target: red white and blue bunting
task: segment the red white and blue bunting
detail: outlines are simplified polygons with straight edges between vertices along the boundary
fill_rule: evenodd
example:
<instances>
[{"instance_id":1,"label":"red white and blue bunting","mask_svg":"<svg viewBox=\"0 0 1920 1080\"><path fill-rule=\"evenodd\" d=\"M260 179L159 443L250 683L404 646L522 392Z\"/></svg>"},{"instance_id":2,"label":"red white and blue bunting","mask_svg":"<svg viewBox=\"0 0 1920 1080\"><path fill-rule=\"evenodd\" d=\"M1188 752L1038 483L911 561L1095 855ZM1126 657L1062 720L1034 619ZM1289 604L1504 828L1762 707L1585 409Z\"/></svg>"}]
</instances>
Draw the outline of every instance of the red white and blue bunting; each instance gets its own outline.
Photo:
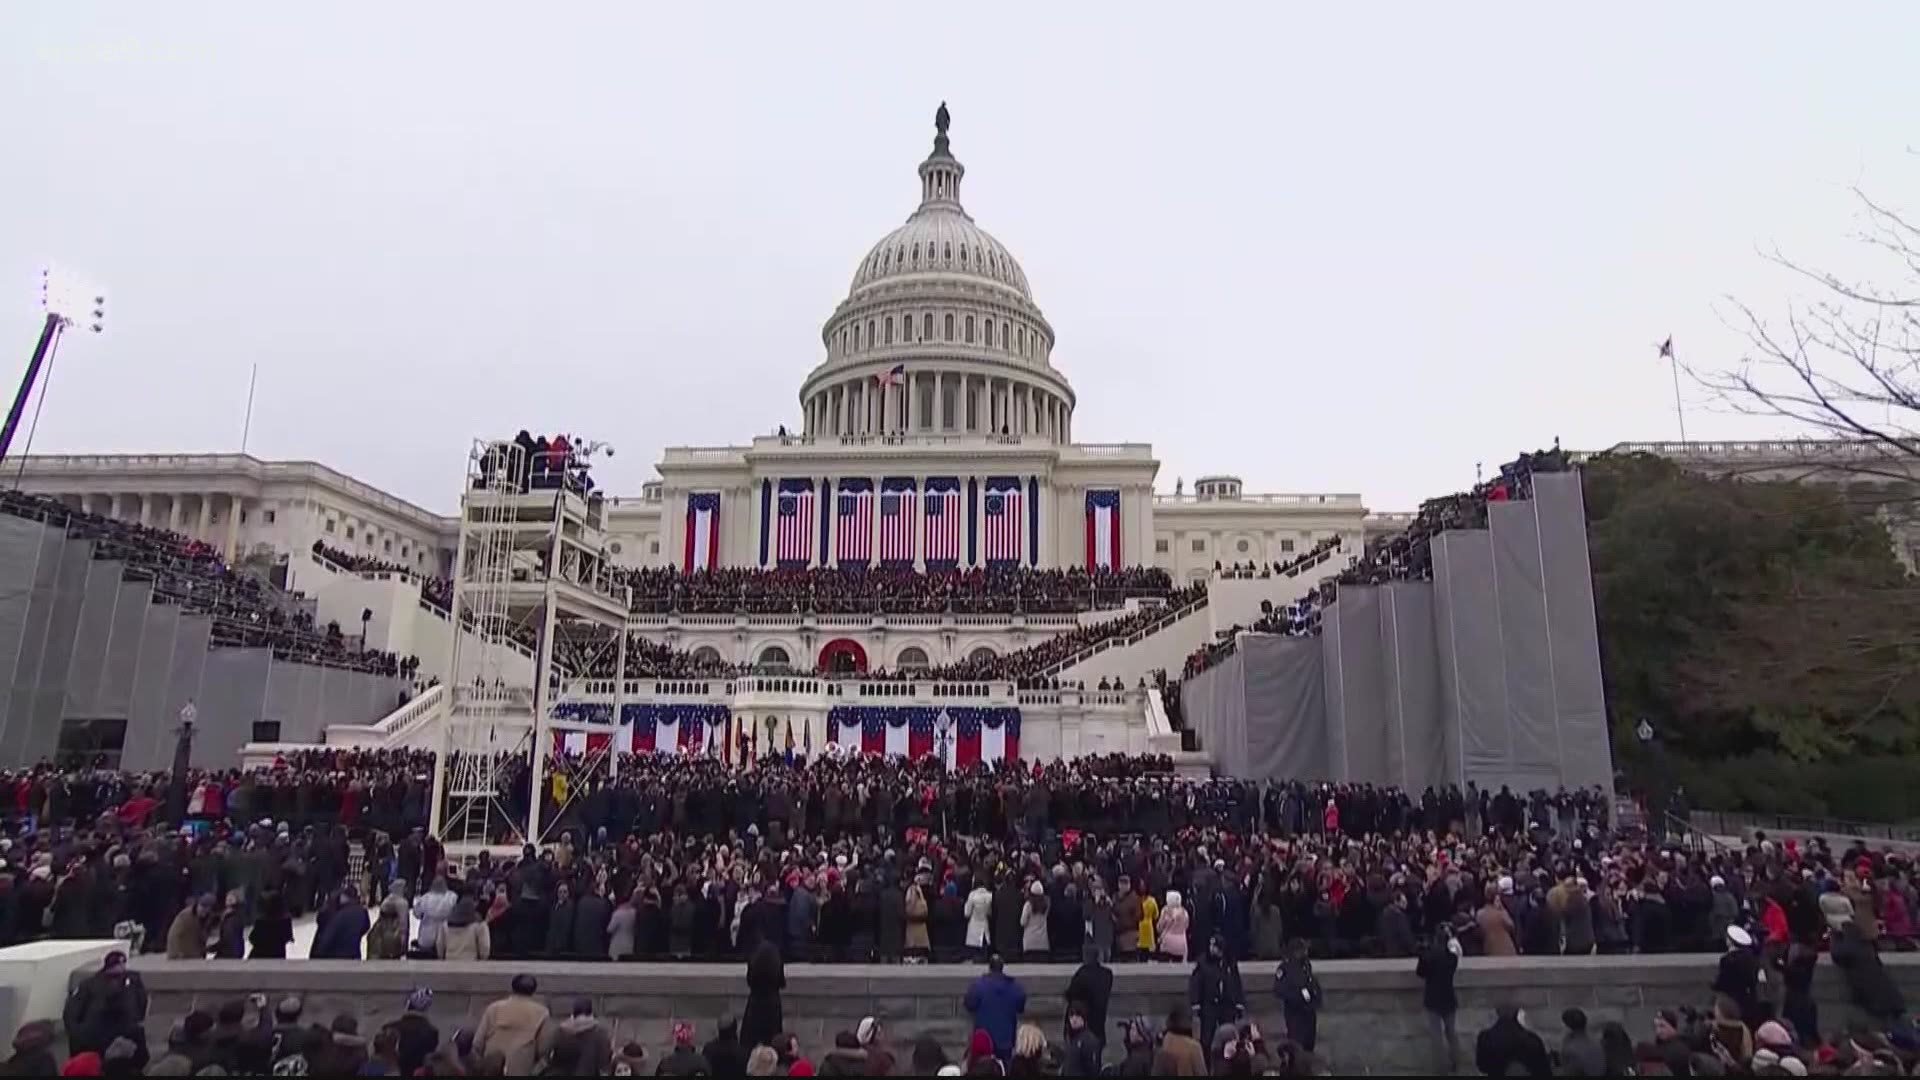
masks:
<instances>
[{"instance_id":1,"label":"red white and blue bunting","mask_svg":"<svg viewBox=\"0 0 1920 1080\"><path fill-rule=\"evenodd\" d=\"M936 755L956 767L1018 759L1021 715L1017 707L909 706L865 706L843 705L830 708L827 722L828 742L867 754L904 756L914 759Z\"/></svg>"}]
</instances>

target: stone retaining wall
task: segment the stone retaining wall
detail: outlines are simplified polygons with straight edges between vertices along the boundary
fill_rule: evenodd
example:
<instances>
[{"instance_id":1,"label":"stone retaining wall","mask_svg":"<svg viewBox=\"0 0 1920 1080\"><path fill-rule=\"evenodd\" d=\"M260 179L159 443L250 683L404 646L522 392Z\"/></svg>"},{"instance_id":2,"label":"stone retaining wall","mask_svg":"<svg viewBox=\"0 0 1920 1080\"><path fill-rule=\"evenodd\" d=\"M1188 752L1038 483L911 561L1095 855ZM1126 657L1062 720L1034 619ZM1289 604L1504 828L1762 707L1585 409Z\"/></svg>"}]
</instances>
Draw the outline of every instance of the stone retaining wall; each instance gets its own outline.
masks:
<instances>
[{"instance_id":1,"label":"stone retaining wall","mask_svg":"<svg viewBox=\"0 0 1920 1080\"><path fill-rule=\"evenodd\" d=\"M562 1016L576 996L592 996L599 1016L615 1030L616 1042L637 1038L656 1054L667 1044L672 1020L693 1020L703 1043L723 1015L738 1015L745 1002L741 965L295 961L173 962L149 958L136 963L151 993L150 1037L157 1050L173 1021L189 1011L261 991L273 1001L293 993L306 998L306 1019L323 1023L342 1012L357 1014L364 1034L397 1015L410 988L428 985L436 994L431 1016L444 1032L474 1024L486 1003L505 994L511 976L522 971L538 977L541 996ZM1473 1038L1500 1002L1512 1001L1529 1010L1533 1026L1557 1042L1561 1009L1578 1005L1598 1024L1620 1019L1637 1039L1647 1038L1653 1011L1678 1004L1707 1004L1716 956L1620 956L1568 958L1472 958L1463 964L1458 980L1462 1003L1458 1026L1469 1065ZM889 1039L902 1054L918 1033L932 1033L953 1054L962 1048L971 1026L959 1005L967 985L981 970L970 966L792 966L787 969L786 1024L812 1056L867 1014L883 1018ZM1319 1022L1321 1052L1341 1074L1400 1074L1427 1071L1426 1034L1412 961L1345 961L1316 966L1328 999ZM1170 1008L1185 1006L1188 968L1175 965L1115 966L1114 1020L1142 1012L1162 1024ZM1063 965L1011 965L1029 992L1028 1016L1053 1039L1062 1026L1064 989L1073 969ZM1269 1033L1283 1030L1271 990L1272 964L1243 967L1251 1011ZM1843 1026L1852 1016L1841 975L1823 961L1817 984L1823 1028ZM1911 1001L1920 1001L1920 954L1886 957Z\"/></svg>"}]
</instances>

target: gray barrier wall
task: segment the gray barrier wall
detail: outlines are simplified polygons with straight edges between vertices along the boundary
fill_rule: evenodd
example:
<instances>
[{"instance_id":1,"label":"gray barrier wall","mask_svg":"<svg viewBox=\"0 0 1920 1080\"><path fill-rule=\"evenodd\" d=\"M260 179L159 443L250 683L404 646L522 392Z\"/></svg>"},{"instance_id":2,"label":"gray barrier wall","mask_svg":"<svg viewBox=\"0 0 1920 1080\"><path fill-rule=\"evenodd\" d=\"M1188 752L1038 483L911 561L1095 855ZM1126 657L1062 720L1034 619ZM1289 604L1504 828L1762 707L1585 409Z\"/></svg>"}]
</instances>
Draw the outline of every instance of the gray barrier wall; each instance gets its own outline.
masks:
<instances>
[{"instance_id":1,"label":"gray barrier wall","mask_svg":"<svg viewBox=\"0 0 1920 1080\"><path fill-rule=\"evenodd\" d=\"M1579 477L1571 473L1537 476L1534 500L1491 504L1487 529L1449 531L1433 540L1434 581L1344 587L1323 614L1317 640L1243 633L1235 656L1182 687L1183 710L1222 772L1238 776L1385 782L1416 791L1442 783L1530 789L1597 785L1611 790L1612 771Z\"/></svg>"},{"instance_id":2,"label":"gray barrier wall","mask_svg":"<svg viewBox=\"0 0 1920 1080\"><path fill-rule=\"evenodd\" d=\"M148 1043L163 1048L170 1027L191 1011L215 1012L223 1004L263 992L271 1002L295 995L305 1002L304 1020L325 1025L342 1014L355 1017L364 1035L397 1018L414 987L434 990L429 1017L444 1037L476 1024L488 1003L506 995L510 978L523 973L536 977L538 998L557 1015L567 1015L575 997L587 996L617 1045L637 1039L650 1051L649 1068L670 1048L673 1023L690 1021L703 1044L723 1017L739 1018L746 999L742 964L350 961L172 961L147 955L134 961L149 993ZM1525 1008L1532 1028L1558 1046L1560 1011L1578 1006L1594 1028L1620 1021L1635 1039L1648 1039L1656 1010L1709 1004L1717 957L1694 955L1467 958L1457 970L1461 1064L1471 1067L1476 1037L1503 1004ZM937 1040L950 1057L961 1054L973 1025L962 1004L969 985L983 970L976 965L788 965L785 970L784 1023L815 1062L840 1031L852 1031L864 1016L878 1017L903 1070L914 1039L924 1034ZM1313 967L1326 996L1318 1019L1318 1053L1334 1075L1436 1075L1413 959L1322 961ZM1162 1023L1170 1010L1186 1011L1191 967L1179 964L1114 964L1109 1018L1143 1015ZM1007 965L1027 992L1026 1018L1054 1039L1062 1024L1072 965ZM1811 983L1823 1031L1843 1032L1856 1017L1842 972L1823 960ZM1286 1028L1271 986L1272 961L1245 961L1241 966L1250 1017L1273 1039ZM1887 953L1888 974L1911 1001L1920 991L1920 955ZM1121 1049L1110 1040L1105 1060L1117 1063Z\"/></svg>"},{"instance_id":3,"label":"gray barrier wall","mask_svg":"<svg viewBox=\"0 0 1920 1080\"><path fill-rule=\"evenodd\" d=\"M1181 685L1182 714L1199 734L1202 748L1212 754L1216 770L1227 776L1333 779L1329 745L1328 700L1320 640L1247 633L1240 636L1236 653L1218 665Z\"/></svg>"},{"instance_id":4,"label":"gray barrier wall","mask_svg":"<svg viewBox=\"0 0 1920 1080\"><path fill-rule=\"evenodd\" d=\"M61 716L101 716L99 692L104 678L107 649L111 636L115 612L124 577L125 564L112 560L93 560L88 564L68 670Z\"/></svg>"},{"instance_id":5,"label":"gray barrier wall","mask_svg":"<svg viewBox=\"0 0 1920 1080\"><path fill-rule=\"evenodd\" d=\"M23 519L0 515L0 760L13 760L18 747L24 744L24 728L16 735L10 721L13 717L25 715L32 692L40 642L44 640L44 626L39 634L29 634L29 625L36 609L44 622L44 608L36 608L34 602L40 568L42 546L49 534L41 526Z\"/></svg>"},{"instance_id":6,"label":"gray barrier wall","mask_svg":"<svg viewBox=\"0 0 1920 1080\"><path fill-rule=\"evenodd\" d=\"M403 684L397 679L274 660L268 650L212 648L210 619L153 603L151 583L126 579L121 562L92 559L93 542L67 539L63 530L0 514L0 765L28 764L56 754L63 726L90 721L125 721L122 767L141 770L165 768L171 763L177 716L189 699L196 703L200 736L195 749L198 761L231 763L259 720L279 720L282 740L317 742L328 723L371 723L393 710Z\"/></svg>"},{"instance_id":7,"label":"gray barrier wall","mask_svg":"<svg viewBox=\"0 0 1920 1080\"><path fill-rule=\"evenodd\" d=\"M1561 732L1563 780L1569 786L1597 786L1613 790L1612 744L1601 662L1584 505L1584 491L1576 473L1536 477L1534 505L1537 515L1543 573L1549 587L1546 593L1548 635L1553 671L1553 693Z\"/></svg>"},{"instance_id":8,"label":"gray barrier wall","mask_svg":"<svg viewBox=\"0 0 1920 1080\"><path fill-rule=\"evenodd\" d=\"M1455 759L1450 729L1441 721L1438 667L1434 632L1432 588L1424 583L1400 582L1380 587L1380 632L1384 657L1382 694L1387 712L1388 780L1411 792L1446 783L1452 775L1447 763Z\"/></svg>"}]
</instances>

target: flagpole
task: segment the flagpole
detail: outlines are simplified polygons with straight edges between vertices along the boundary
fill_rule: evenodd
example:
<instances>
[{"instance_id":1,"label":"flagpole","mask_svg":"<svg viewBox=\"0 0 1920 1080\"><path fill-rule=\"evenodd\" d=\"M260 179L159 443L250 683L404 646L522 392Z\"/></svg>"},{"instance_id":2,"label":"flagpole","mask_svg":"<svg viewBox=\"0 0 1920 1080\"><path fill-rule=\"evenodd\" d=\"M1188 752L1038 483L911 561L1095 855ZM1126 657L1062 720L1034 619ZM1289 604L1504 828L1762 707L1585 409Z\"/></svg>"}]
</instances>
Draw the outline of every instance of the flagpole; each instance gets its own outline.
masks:
<instances>
[{"instance_id":1,"label":"flagpole","mask_svg":"<svg viewBox=\"0 0 1920 1080\"><path fill-rule=\"evenodd\" d=\"M257 362L252 365L244 417L242 438L240 444L240 452L243 456L246 452L250 434L251 413L253 408L258 367Z\"/></svg>"},{"instance_id":2,"label":"flagpole","mask_svg":"<svg viewBox=\"0 0 1920 1080\"><path fill-rule=\"evenodd\" d=\"M1677 358L1669 357L1670 369L1672 374L1674 391L1674 400L1681 444L1685 444L1688 440L1686 432L1678 372Z\"/></svg>"}]
</instances>

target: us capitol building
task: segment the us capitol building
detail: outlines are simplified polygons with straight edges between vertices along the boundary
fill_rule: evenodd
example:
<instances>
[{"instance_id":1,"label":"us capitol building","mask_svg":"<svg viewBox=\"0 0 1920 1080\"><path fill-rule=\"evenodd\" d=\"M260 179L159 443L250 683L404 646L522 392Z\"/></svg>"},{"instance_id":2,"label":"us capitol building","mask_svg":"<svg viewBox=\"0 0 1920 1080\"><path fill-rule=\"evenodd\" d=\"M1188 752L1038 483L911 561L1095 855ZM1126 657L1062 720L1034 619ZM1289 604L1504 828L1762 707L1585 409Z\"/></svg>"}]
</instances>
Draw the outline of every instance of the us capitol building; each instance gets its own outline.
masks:
<instances>
[{"instance_id":1,"label":"us capitol building","mask_svg":"<svg viewBox=\"0 0 1920 1080\"><path fill-rule=\"evenodd\" d=\"M754 666L754 674L722 679L633 679L567 688L567 705L715 711L742 732L784 723L813 743L831 738L830 710L870 696L896 706L938 707L960 693L981 707L1014 711L1021 756L1047 757L1181 745L1141 677L1179 665L1198 646L1303 593L1356 554L1369 536L1403 528L1411 514L1370 514L1357 494L1251 494L1227 474L1156 492L1158 464L1148 443L1075 443L1076 391L1054 361L1055 335L1018 260L967 213L943 104L931 153L917 166L918 206L860 257L847 295L823 325L824 355L799 386L799 422L741 445L668 448L639 494L594 500L593 541L606 561L632 568L702 569L843 566L1162 567L1179 583L1205 582L1204 596L1175 610L1140 612L1140 598L1108 610L979 613L686 612L649 607L626 614L629 631L707 660ZM365 647L418 657L420 679L453 677L455 628L426 580L451 576L461 523L321 464L230 455L152 454L32 456L18 472L21 488L91 513L169 529L213 545L231 561L267 566L320 620L363 632ZM232 692L220 745L238 749L251 723L253 744L403 744L431 738L446 697L430 689L407 704L350 710L300 694L301 710L277 702L278 676L252 668L264 693ZM1064 689L871 685L842 689L810 674L836 656L901 672L1013 652L1127 613L1141 614L1128 636L1105 635L1052 667ZM1637 445L1704 471L1844 482L1845 443L1694 443ZM1293 575L1230 572L1237 564L1285 564L1329 538L1341 541L1331 564ZM165 716L208 686L194 677L169 690ZM534 658L518 645L515 677L532 686ZM164 760L157 743L125 761ZM1109 679L1131 689L1109 693L1096 685ZM323 558L316 543L353 558Z\"/></svg>"}]
</instances>

